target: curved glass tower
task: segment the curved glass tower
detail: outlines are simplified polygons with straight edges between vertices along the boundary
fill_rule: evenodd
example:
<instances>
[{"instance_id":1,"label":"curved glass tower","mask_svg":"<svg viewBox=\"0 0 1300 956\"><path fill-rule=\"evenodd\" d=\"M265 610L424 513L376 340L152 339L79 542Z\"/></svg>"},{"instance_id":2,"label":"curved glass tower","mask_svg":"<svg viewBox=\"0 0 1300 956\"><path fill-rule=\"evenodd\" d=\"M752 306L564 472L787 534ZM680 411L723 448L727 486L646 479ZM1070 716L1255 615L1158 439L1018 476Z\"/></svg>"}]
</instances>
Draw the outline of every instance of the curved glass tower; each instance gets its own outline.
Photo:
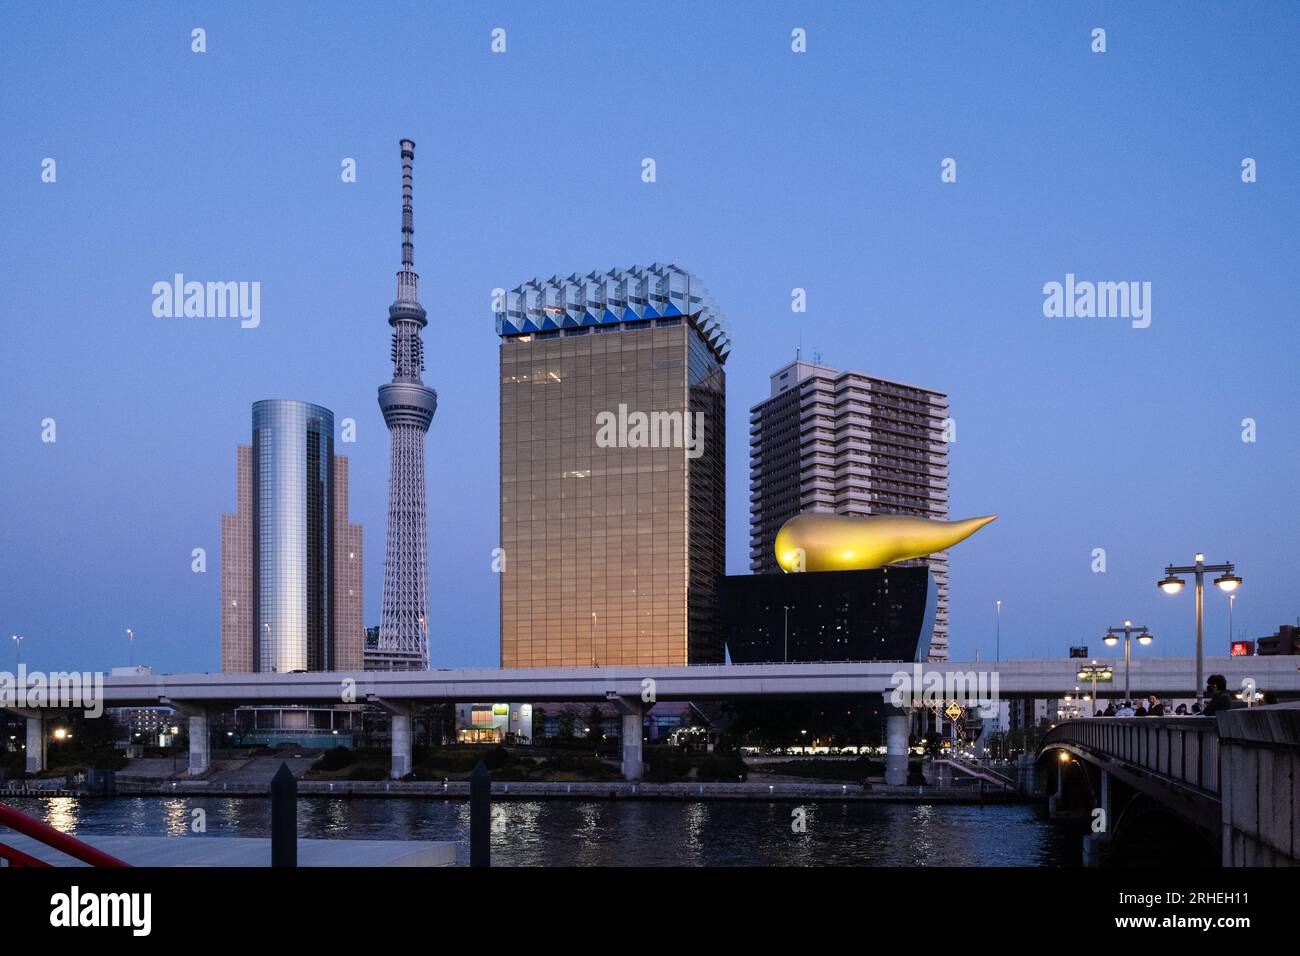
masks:
<instances>
[{"instance_id":1,"label":"curved glass tower","mask_svg":"<svg viewBox=\"0 0 1300 956\"><path fill-rule=\"evenodd\" d=\"M252 585L255 671L276 673L333 669L334 639L332 619L334 494L333 413L322 406L291 400L263 400L253 404L252 489L252 540L258 552L254 555Z\"/></svg>"}]
</instances>

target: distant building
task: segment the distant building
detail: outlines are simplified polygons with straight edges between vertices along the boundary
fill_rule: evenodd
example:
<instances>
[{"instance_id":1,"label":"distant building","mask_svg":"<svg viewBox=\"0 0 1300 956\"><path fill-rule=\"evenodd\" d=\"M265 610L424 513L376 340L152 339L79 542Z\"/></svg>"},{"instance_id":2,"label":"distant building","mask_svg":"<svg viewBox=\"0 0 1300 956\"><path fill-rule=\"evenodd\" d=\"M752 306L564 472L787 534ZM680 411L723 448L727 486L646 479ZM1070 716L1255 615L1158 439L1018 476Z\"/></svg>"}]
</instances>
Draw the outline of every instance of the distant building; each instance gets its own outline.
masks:
<instances>
[{"instance_id":1,"label":"distant building","mask_svg":"<svg viewBox=\"0 0 1300 956\"><path fill-rule=\"evenodd\" d=\"M363 650L363 662L362 669L366 671L402 671L423 670L428 669L421 665L418 653L391 647L386 648L380 637L381 626L365 627L365 644Z\"/></svg>"},{"instance_id":2,"label":"distant building","mask_svg":"<svg viewBox=\"0 0 1300 956\"><path fill-rule=\"evenodd\" d=\"M299 401L271 400L253 404L253 443L237 446L237 510L222 516L222 671L277 673L330 670L362 669L363 619L362 527L348 522L348 459L333 454L334 418L327 408Z\"/></svg>"},{"instance_id":3,"label":"distant building","mask_svg":"<svg viewBox=\"0 0 1300 956\"><path fill-rule=\"evenodd\" d=\"M123 740L129 745L140 745L146 747L167 746L181 729L182 721L170 707L129 707L109 709L107 713L119 729L119 743Z\"/></svg>"},{"instance_id":4,"label":"distant building","mask_svg":"<svg viewBox=\"0 0 1300 956\"><path fill-rule=\"evenodd\" d=\"M126 677L149 676L152 674L152 667L145 665L130 665L125 667L119 666L110 668L110 676L115 677Z\"/></svg>"},{"instance_id":5,"label":"distant building","mask_svg":"<svg viewBox=\"0 0 1300 956\"><path fill-rule=\"evenodd\" d=\"M532 742L533 732L533 705L529 703L512 703L480 704L464 703L455 706L456 735L457 743L508 743L527 744Z\"/></svg>"},{"instance_id":6,"label":"distant building","mask_svg":"<svg viewBox=\"0 0 1300 956\"><path fill-rule=\"evenodd\" d=\"M1300 627L1289 625L1281 625L1275 635L1259 638L1256 642L1256 653L1260 656L1291 655L1300 654Z\"/></svg>"},{"instance_id":7,"label":"distant building","mask_svg":"<svg viewBox=\"0 0 1300 956\"><path fill-rule=\"evenodd\" d=\"M622 732L622 718L619 711L610 705L587 702L557 702L551 701L532 705L532 730L534 743L557 738L578 738L606 742L620 739ZM688 702L661 702L643 712L643 740L654 743L666 740L673 735L696 724L693 715L700 718L698 723L706 723L698 707ZM593 713L597 720L593 722Z\"/></svg>"},{"instance_id":8,"label":"distant building","mask_svg":"<svg viewBox=\"0 0 1300 956\"><path fill-rule=\"evenodd\" d=\"M18 751L24 748L26 720L6 711L0 711L0 749L11 751ZM4 771L0 768L0 780L2 780Z\"/></svg>"},{"instance_id":9,"label":"distant building","mask_svg":"<svg viewBox=\"0 0 1300 956\"><path fill-rule=\"evenodd\" d=\"M949 406L943 392L854 372L843 372L818 364L798 360L772 374L770 397L750 409L750 567L755 574L779 572L774 551L776 535L786 520L804 512L827 512L858 516L892 514L946 520L948 516L948 445L944 438ZM937 601L927 655L931 660L948 658L948 559L945 551L909 563L928 566L935 580Z\"/></svg>"},{"instance_id":10,"label":"distant building","mask_svg":"<svg viewBox=\"0 0 1300 956\"><path fill-rule=\"evenodd\" d=\"M711 297L696 277L672 265L654 265L526 282L504 296L496 317L500 341L501 665L506 668L674 665L723 661L722 639L716 620L716 583L725 570L725 362L730 345Z\"/></svg>"},{"instance_id":11,"label":"distant building","mask_svg":"<svg viewBox=\"0 0 1300 956\"><path fill-rule=\"evenodd\" d=\"M309 749L330 749L336 747L352 747L361 719L361 708L357 706L266 705L237 708L234 713L234 727L227 731L223 746L237 744L241 746L260 745L271 747L291 745Z\"/></svg>"},{"instance_id":12,"label":"distant building","mask_svg":"<svg viewBox=\"0 0 1300 956\"><path fill-rule=\"evenodd\" d=\"M883 568L809 573L730 575L720 580L720 617L731 662L736 663L857 661L881 660L902 661L923 660L929 648L935 610L935 590L926 567L888 566Z\"/></svg>"}]
</instances>

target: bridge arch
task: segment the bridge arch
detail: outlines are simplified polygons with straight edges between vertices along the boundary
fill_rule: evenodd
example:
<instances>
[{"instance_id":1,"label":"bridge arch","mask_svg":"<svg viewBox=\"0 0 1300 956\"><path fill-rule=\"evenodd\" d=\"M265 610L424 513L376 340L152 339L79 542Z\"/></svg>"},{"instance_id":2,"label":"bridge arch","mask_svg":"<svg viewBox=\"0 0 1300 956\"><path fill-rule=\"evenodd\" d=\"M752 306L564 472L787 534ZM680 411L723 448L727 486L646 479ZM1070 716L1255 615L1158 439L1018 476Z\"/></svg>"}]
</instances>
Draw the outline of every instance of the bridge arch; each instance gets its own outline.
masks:
<instances>
[{"instance_id":1,"label":"bridge arch","mask_svg":"<svg viewBox=\"0 0 1300 956\"><path fill-rule=\"evenodd\" d=\"M1158 862L1193 866L1213 865L1221 835L1217 722L1201 718L1091 718L1059 723L1044 736L1038 755L1040 764L1055 765L1056 790L1048 804L1053 814L1103 819L1094 812L1100 808L1104 813L1104 827L1092 831L1084 841L1086 862L1136 866Z\"/></svg>"},{"instance_id":2,"label":"bridge arch","mask_svg":"<svg viewBox=\"0 0 1300 956\"><path fill-rule=\"evenodd\" d=\"M1135 792L1126 800L1110 828L1110 837L1106 863L1115 866L1131 866L1170 865L1184 867L1213 867L1219 865L1221 854L1218 834L1196 825L1143 792Z\"/></svg>"}]
</instances>

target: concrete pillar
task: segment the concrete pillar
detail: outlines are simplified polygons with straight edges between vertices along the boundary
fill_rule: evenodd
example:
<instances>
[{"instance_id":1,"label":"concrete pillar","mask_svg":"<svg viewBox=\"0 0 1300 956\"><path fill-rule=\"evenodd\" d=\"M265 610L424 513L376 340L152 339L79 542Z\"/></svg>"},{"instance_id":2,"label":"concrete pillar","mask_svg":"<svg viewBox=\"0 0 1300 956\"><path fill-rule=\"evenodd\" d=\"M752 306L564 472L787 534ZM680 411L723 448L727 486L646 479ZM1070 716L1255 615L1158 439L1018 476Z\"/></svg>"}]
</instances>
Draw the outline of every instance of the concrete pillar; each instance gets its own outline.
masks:
<instances>
[{"instance_id":1,"label":"concrete pillar","mask_svg":"<svg viewBox=\"0 0 1300 956\"><path fill-rule=\"evenodd\" d=\"M36 773L46 769L46 739L43 716L35 715L28 715L26 721L26 737L25 766L27 773Z\"/></svg>"},{"instance_id":2,"label":"concrete pillar","mask_svg":"<svg viewBox=\"0 0 1300 956\"><path fill-rule=\"evenodd\" d=\"M887 749L885 783L892 786L901 786L907 784L908 768L908 747L910 724L910 716L907 712L894 708L886 708L886 727Z\"/></svg>"},{"instance_id":3,"label":"concrete pillar","mask_svg":"<svg viewBox=\"0 0 1300 956\"><path fill-rule=\"evenodd\" d=\"M1084 866L1095 867L1103 865L1110 846L1110 833L1113 823L1111 811L1111 775L1104 770L1100 770L1099 806L1088 816L1092 831L1083 838L1083 856L1082 861ZM1098 818L1095 810L1101 809L1102 813Z\"/></svg>"},{"instance_id":4,"label":"concrete pillar","mask_svg":"<svg viewBox=\"0 0 1300 956\"><path fill-rule=\"evenodd\" d=\"M933 782L938 788L949 788L953 786L953 778L951 765L945 761L937 763L935 778Z\"/></svg>"},{"instance_id":5,"label":"concrete pillar","mask_svg":"<svg viewBox=\"0 0 1300 956\"><path fill-rule=\"evenodd\" d=\"M1067 810L1065 789L1067 771L1070 761L1063 761L1059 758L1064 751L1051 751L1050 758L1054 766L1056 789L1048 798L1048 808L1049 818L1055 819L1067 817L1073 815Z\"/></svg>"},{"instance_id":6,"label":"concrete pillar","mask_svg":"<svg viewBox=\"0 0 1300 956\"><path fill-rule=\"evenodd\" d=\"M1017 758L1016 771L1018 788L1022 792L1031 796L1040 797L1044 796L1044 782L1039 770L1035 756L1030 754L1023 754Z\"/></svg>"},{"instance_id":7,"label":"concrete pillar","mask_svg":"<svg viewBox=\"0 0 1300 956\"><path fill-rule=\"evenodd\" d=\"M206 714L189 716L189 763L188 772L190 776L197 776L206 773L210 766L209 743L209 722Z\"/></svg>"},{"instance_id":8,"label":"concrete pillar","mask_svg":"<svg viewBox=\"0 0 1300 956\"><path fill-rule=\"evenodd\" d=\"M621 741L622 753L621 769L625 779L632 782L638 781L642 778L643 768L642 756L643 730L643 718L639 700L633 698L634 704L623 708Z\"/></svg>"},{"instance_id":9,"label":"concrete pillar","mask_svg":"<svg viewBox=\"0 0 1300 956\"><path fill-rule=\"evenodd\" d=\"M391 733L391 761L390 778L399 779L411 772L413 759L411 728L411 717L405 714L392 714L390 719Z\"/></svg>"}]
</instances>

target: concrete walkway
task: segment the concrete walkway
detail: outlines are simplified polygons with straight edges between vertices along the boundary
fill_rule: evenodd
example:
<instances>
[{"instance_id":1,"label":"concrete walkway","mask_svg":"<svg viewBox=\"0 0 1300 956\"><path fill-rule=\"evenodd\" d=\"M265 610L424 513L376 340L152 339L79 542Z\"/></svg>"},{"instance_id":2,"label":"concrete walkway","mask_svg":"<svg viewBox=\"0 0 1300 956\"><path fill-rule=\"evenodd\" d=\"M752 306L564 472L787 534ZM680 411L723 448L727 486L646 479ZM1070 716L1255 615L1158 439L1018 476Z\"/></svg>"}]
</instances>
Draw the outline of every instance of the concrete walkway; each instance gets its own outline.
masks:
<instances>
[{"instance_id":1,"label":"concrete walkway","mask_svg":"<svg viewBox=\"0 0 1300 956\"><path fill-rule=\"evenodd\" d=\"M267 838L219 837L213 836L145 837L80 834L78 838L99 850L136 867L268 867L271 859L271 841ZM400 867L455 866L457 845L453 842L383 840L300 840L297 844L298 866L303 867ZM6 832L2 835L4 843L53 866L88 866L30 837Z\"/></svg>"},{"instance_id":2,"label":"concrete walkway","mask_svg":"<svg viewBox=\"0 0 1300 956\"><path fill-rule=\"evenodd\" d=\"M982 794L977 786L947 787L887 786L879 783L864 791L861 785L811 782L775 783L753 781L728 783L710 782L654 783L604 782L494 782L492 786L493 800L564 799L584 800L615 799L693 801L709 800L786 801L821 800L944 803L1018 802L1022 797L987 788ZM391 797L467 799L469 794L469 781L375 781L298 781L298 796ZM152 784L118 780L118 796L169 794L197 796L269 796L269 786L200 780L180 780Z\"/></svg>"},{"instance_id":3,"label":"concrete walkway","mask_svg":"<svg viewBox=\"0 0 1300 956\"><path fill-rule=\"evenodd\" d=\"M301 754L262 755L238 759L215 759L202 779L210 784L225 784L267 787L283 762L297 778L301 778L319 758L319 753L306 752ZM174 757L138 758L130 761L126 767L117 773L118 780L159 782L187 780L187 759L185 755Z\"/></svg>"}]
</instances>

